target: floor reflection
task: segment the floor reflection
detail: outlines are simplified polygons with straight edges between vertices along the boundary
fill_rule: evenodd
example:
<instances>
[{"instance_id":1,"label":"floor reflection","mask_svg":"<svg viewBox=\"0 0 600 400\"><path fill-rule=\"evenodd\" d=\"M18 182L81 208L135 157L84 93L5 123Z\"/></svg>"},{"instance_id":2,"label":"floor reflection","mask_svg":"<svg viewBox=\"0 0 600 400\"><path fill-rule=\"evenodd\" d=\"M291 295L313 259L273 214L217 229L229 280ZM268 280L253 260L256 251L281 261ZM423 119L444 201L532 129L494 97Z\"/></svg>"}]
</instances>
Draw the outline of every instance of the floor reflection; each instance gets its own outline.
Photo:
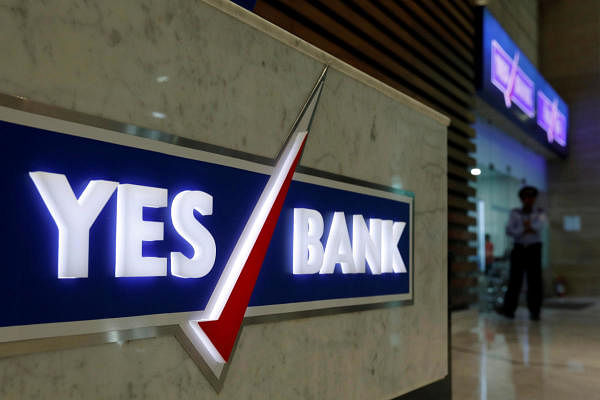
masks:
<instances>
[{"instance_id":1,"label":"floor reflection","mask_svg":"<svg viewBox=\"0 0 600 400\"><path fill-rule=\"evenodd\" d=\"M518 309L516 320L509 320L494 314L481 314L473 310L452 313L452 376L453 396L454 400L522 399L526 400L549 399L600 399L600 301L596 300L592 306L582 310L544 309L541 322L529 322L527 309Z\"/></svg>"}]
</instances>

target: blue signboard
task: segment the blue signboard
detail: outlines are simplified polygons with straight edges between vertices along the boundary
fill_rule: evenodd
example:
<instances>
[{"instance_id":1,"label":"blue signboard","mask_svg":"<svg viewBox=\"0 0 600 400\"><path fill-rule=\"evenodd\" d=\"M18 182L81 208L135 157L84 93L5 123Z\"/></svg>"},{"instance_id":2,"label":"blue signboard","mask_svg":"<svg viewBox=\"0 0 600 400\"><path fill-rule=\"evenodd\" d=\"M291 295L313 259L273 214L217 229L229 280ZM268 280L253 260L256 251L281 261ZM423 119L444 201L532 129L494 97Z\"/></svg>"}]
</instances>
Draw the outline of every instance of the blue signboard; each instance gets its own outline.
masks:
<instances>
[{"instance_id":1,"label":"blue signboard","mask_svg":"<svg viewBox=\"0 0 600 400\"><path fill-rule=\"evenodd\" d=\"M211 336L210 322L227 313L231 304L238 302L242 315L260 315L412 299L412 194L388 192L293 172L308 132L293 135L276 167L67 122L2 108L0 127L4 141L2 164L5 191L0 202L5 213L2 252L5 256L0 284L0 341L45 337L47 326L65 326L61 334L99 331L98 326L152 326L191 321ZM224 363L232 350L218 341L222 334L216 334L214 360ZM227 293L220 304L219 293Z\"/></svg>"},{"instance_id":2,"label":"blue signboard","mask_svg":"<svg viewBox=\"0 0 600 400\"><path fill-rule=\"evenodd\" d=\"M6 264L15 268L5 268L0 285L0 326L18 325L200 310L204 309L235 243L268 177L264 174L217 164L183 158L4 122L0 122L0 130L5 136L6 155L2 160L4 171L15 171L3 179L10 195L2 199L3 210L9 210L4 230L15 233L2 242L4 254L12 254L11 261ZM169 206L177 194L185 190L200 190L213 196L212 216L197 216L216 242L216 259L210 272L202 278L186 279L171 275L143 277L115 277L117 194L113 193L91 227L90 233L88 278L60 280L57 275L58 228L29 175L32 170L65 175L76 196L80 196L92 178L167 189ZM410 208L408 203L293 180L250 302L250 307L319 300L408 293L409 274L343 274L338 263L335 273L294 275L292 269L294 208L306 208L320 211L324 221L324 232L328 232L333 211L343 211L352 233L351 217L357 213L365 217L409 222ZM192 248L173 227L170 207L144 208L144 220L163 222L164 240L142 241L142 256L168 258L171 252L177 251L191 257ZM407 228L398 245L404 260L409 261L409 236Z\"/></svg>"},{"instance_id":3,"label":"blue signboard","mask_svg":"<svg viewBox=\"0 0 600 400\"><path fill-rule=\"evenodd\" d=\"M496 20L486 8L482 8L481 15L481 40L479 92L480 96L497 109L504 113L538 141L561 155L566 155L568 148L568 106L516 45Z\"/></svg>"}]
</instances>

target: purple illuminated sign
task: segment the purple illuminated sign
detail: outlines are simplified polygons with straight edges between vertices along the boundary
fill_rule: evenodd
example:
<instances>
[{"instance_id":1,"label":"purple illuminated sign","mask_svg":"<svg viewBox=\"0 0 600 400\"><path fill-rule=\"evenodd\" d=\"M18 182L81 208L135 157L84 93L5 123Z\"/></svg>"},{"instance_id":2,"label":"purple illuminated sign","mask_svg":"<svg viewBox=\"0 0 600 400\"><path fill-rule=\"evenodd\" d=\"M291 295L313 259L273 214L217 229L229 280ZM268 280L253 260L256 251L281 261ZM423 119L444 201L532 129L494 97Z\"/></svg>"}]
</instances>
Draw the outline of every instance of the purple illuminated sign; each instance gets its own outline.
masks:
<instances>
[{"instance_id":1,"label":"purple illuminated sign","mask_svg":"<svg viewBox=\"0 0 600 400\"><path fill-rule=\"evenodd\" d=\"M477 12L480 20L478 36L481 51L477 55L481 64L478 73L478 95L494 108L507 117L535 140L563 157L568 154L568 139L569 109L566 103L545 79L492 15L487 8L483 7Z\"/></svg>"},{"instance_id":2,"label":"purple illuminated sign","mask_svg":"<svg viewBox=\"0 0 600 400\"><path fill-rule=\"evenodd\" d=\"M558 99L550 100L541 90L537 90L537 124L547 133L547 139L549 143L555 142L564 147L567 143L567 118L558 108Z\"/></svg>"},{"instance_id":3,"label":"purple illuminated sign","mask_svg":"<svg viewBox=\"0 0 600 400\"><path fill-rule=\"evenodd\" d=\"M531 119L535 114L534 93L534 83L523 71L519 66L520 53L517 50L513 58L506 52L497 41L492 40L491 63L491 83L503 93L505 105L509 109L513 102Z\"/></svg>"}]
</instances>

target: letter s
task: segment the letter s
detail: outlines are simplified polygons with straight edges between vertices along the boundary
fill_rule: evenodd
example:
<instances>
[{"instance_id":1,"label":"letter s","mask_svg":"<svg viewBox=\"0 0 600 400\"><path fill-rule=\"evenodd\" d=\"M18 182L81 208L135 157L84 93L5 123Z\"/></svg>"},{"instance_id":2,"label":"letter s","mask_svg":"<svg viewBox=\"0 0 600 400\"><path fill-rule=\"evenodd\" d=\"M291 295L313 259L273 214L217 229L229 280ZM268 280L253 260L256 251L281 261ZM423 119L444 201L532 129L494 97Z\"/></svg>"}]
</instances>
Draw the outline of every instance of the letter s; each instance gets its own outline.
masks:
<instances>
[{"instance_id":1,"label":"letter s","mask_svg":"<svg viewBox=\"0 0 600 400\"><path fill-rule=\"evenodd\" d=\"M193 257L189 258L179 252L171 252L171 271L172 275L184 278L199 278L208 274L212 268L214 264L216 256L216 246L214 238L210 233L194 216L194 209L203 215L211 215L213 208L213 199L211 195L201 191L182 191L176 195L173 201L171 209L171 218L176 231L193 247L194 253Z\"/></svg>"}]
</instances>

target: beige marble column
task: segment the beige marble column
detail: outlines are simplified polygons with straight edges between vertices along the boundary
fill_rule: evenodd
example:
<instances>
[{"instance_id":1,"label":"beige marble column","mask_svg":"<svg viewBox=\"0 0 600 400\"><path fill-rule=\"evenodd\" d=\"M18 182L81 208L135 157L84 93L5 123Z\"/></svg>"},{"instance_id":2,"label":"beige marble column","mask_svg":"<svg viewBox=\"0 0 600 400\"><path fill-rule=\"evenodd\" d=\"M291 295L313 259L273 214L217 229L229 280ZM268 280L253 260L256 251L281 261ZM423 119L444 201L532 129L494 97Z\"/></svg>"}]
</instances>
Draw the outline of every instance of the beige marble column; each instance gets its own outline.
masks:
<instances>
[{"instance_id":1,"label":"beige marble column","mask_svg":"<svg viewBox=\"0 0 600 400\"><path fill-rule=\"evenodd\" d=\"M302 165L415 192L414 305L250 325L243 329L221 395L222 399L266 398L365 399L391 398L444 377L447 373L446 261L446 118L225 0L198 1L180 0L103 1L51 0L46 2L6 1L0 6L0 92L68 109L157 130L271 158L276 155L294 119L325 63L331 65ZM163 337L50 352L0 359L0 399L54 398L176 398L185 399L218 398L215 392L174 337Z\"/></svg>"}]
</instances>

